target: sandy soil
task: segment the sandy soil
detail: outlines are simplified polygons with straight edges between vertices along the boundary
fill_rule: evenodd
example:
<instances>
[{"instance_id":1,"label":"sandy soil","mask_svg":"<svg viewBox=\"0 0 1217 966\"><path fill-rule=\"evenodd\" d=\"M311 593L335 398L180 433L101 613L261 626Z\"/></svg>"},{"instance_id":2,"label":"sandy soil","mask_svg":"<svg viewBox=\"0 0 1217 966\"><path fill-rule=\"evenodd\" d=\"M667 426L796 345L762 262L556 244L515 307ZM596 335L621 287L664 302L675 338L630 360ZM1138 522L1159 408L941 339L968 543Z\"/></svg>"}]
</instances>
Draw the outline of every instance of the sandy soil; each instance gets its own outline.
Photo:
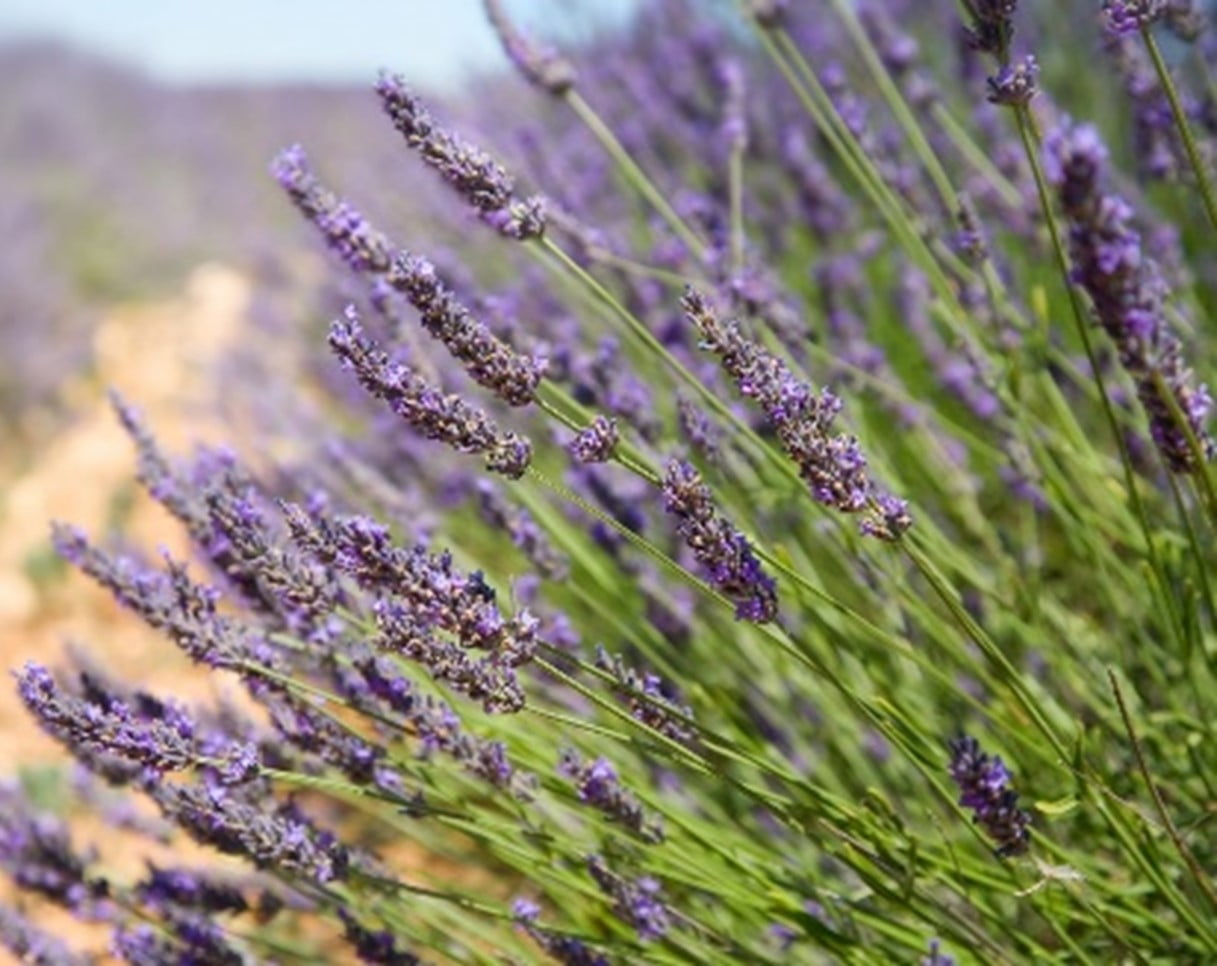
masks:
<instances>
[{"instance_id":1,"label":"sandy soil","mask_svg":"<svg viewBox=\"0 0 1217 966\"><path fill-rule=\"evenodd\" d=\"M31 659L55 666L68 640L86 647L102 664L156 691L201 698L213 689L208 676L184 673L189 666L170 643L118 608L106 593L75 572L57 564L49 545L49 520L77 523L99 539L119 523L132 541L152 551L160 545L181 553L186 545L180 526L134 484L134 452L105 399L105 387L114 386L143 411L164 446L181 451L200 441L220 442L224 435L204 414L214 410L211 372L218 355L239 330L249 296L244 278L218 265L198 268L179 298L164 303L115 309L95 332L93 348L96 375L66 389L74 417L24 461L25 468L17 477L0 478L0 669L9 670ZM8 677L0 686L0 776L12 776L23 769L53 768L67 760L63 753L31 724ZM34 918L77 946L105 949L105 933L75 923L63 913L40 911ZM79 841L114 839L97 821L85 821L79 829Z\"/></svg>"}]
</instances>

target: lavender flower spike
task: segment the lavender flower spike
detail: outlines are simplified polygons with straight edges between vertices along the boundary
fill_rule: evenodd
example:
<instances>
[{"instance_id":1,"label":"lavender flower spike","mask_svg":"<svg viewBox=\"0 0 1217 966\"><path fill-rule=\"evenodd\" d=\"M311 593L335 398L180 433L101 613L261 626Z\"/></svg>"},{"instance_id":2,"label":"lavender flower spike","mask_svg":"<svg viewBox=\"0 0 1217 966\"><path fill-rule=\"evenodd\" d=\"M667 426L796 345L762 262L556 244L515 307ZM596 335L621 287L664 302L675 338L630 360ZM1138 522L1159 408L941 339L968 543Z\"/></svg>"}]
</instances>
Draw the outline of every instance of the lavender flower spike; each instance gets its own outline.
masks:
<instances>
[{"instance_id":1,"label":"lavender flower spike","mask_svg":"<svg viewBox=\"0 0 1217 966\"><path fill-rule=\"evenodd\" d=\"M1174 417L1175 406L1184 416L1206 459L1212 459L1217 448L1205 425L1213 401L1205 385L1192 385L1193 375L1184 362L1180 342L1165 321L1163 303L1167 288L1155 262L1148 256L1133 223L1133 209L1120 197L1103 191L1102 179L1108 154L1096 129L1088 125L1070 126L1068 122L1045 138L1046 173L1056 188L1069 228L1069 244L1074 280L1089 294L1099 321L1115 345L1122 365L1131 377L1148 418L1152 438L1172 472L1189 473L1198 469L1187 433ZM1174 406L1161 394L1160 387L1174 397Z\"/></svg>"},{"instance_id":2,"label":"lavender flower spike","mask_svg":"<svg viewBox=\"0 0 1217 966\"><path fill-rule=\"evenodd\" d=\"M485 454L487 468L513 479L521 477L531 463L532 449L529 441L511 432L503 433L485 413L454 395L446 395L407 366L394 362L364 335L355 307L347 307L343 317L333 322L329 338L331 348L371 394L381 399L426 438L442 441L461 452Z\"/></svg>"},{"instance_id":3,"label":"lavender flower spike","mask_svg":"<svg viewBox=\"0 0 1217 966\"><path fill-rule=\"evenodd\" d=\"M576 72L573 64L550 46L537 44L522 34L510 20L500 0L484 0L484 7L488 20L498 36L506 54L518 70L529 82L555 97L561 97L573 87L576 79Z\"/></svg>"},{"instance_id":4,"label":"lavender flower spike","mask_svg":"<svg viewBox=\"0 0 1217 966\"><path fill-rule=\"evenodd\" d=\"M661 887L658 881L648 876L643 876L632 882L611 870L601 856L593 855L588 858L588 869L600 889L614 901L614 910L621 919L635 927L641 940L652 940L662 938L670 928L670 912L661 897Z\"/></svg>"},{"instance_id":5,"label":"lavender flower spike","mask_svg":"<svg viewBox=\"0 0 1217 966\"><path fill-rule=\"evenodd\" d=\"M832 425L843 404L827 387L816 393L811 386L797 378L777 357L743 334L737 321L722 323L706 298L690 287L682 299L682 309L701 334L701 348L714 352L742 394L759 403L787 455L793 460L817 501L846 513L864 513L861 528L865 534L888 540L896 539L911 523L905 503L876 489L867 474L867 462L856 437L832 433Z\"/></svg>"},{"instance_id":6,"label":"lavender flower spike","mask_svg":"<svg viewBox=\"0 0 1217 966\"><path fill-rule=\"evenodd\" d=\"M574 459L581 463L592 463L605 462L613 457L619 438L618 424L616 419L598 414L587 427L581 430L569 444L568 449Z\"/></svg>"},{"instance_id":7,"label":"lavender flower spike","mask_svg":"<svg viewBox=\"0 0 1217 966\"><path fill-rule=\"evenodd\" d=\"M982 825L997 847L995 851L1000 858L1024 853L1029 848L1031 815L1017 807L1018 794L1009 787L1010 773L1000 758L982 752L976 739L964 735L950 743L951 754L950 773L960 790L959 804L973 810L975 821Z\"/></svg>"},{"instance_id":8,"label":"lavender flower spike","mask_svg":"<svg viewBox=\"0 0 1217 966\"><path fill-rule=\"evenodd\" d=\"M514 193L514 181L508 172L488 154L456 135L441 128L402 78L385 73L375 86L384 109L409 146L494 227L505 235L520 240L539 237L544 233L545 223L544 208L539 199L517 200Z\"/></svg>"},{"instance_id":9,"label":"lavender flower spike","mask_svg":"<svg viewBox=\"0 0 1217 966\"><path fill-rule=\"evenodd\" d=\"M1108 30L1115 35L1125 35L1135 33L1151 25L1162 17L1168 8L1167 0L1104 0L1102 7Z\"/></svg>"},{"instance_id":10,"label":"lavender flower spike","mask_svg":"<svg viewBox=\"0 0 1217 966\"><path fill-rule=\"evenodd\" d=\"M1013 19L1019 0L964 0L971 17L971 24L965 31L967 42L975 50L996 55L1004 60L1014 32Z\"/></svg>"},{"instance_id":11,"label":"lavender flower spike","mask_svg":"<svg viewBox=\"0 0 1217 966\"><path fill-rule=\"evenodd\" d=\"M543 361L519 355L494 335L466 309L440 280L434 266L425 258L403 251L395 259L387 277L387 282L419 311L422 324L429 334L441 341L462 364L475 381L494 392L512 406L524 406L532 402L545 368Z\"/></svg>"},{"instance_id":12,"label":"lavender flower spike","mask_svg":"<svg viewBox=\"0 0 1217 966\"><path fill-rule=\"evenodd\" d=\"M330 248L357 272L383 273L389 266L392 250L389 240L369 224L360 212L339 198L315 176L302 146L294 145L280 152L272 164L272 173L301 213L320 230Z\"/></svg>"},{"instance_id":13,"label":"lavender flower spike","mask_svg":"<svg viewBox=\"0 0 1217 966\"><path fill-rule=\"evenodd\" d=\"M711 492L693 466L682 460L674 460L668 465L663 484L665 509L679 519L678 532L699 561L708 571L712 585L735 603L737 619L761 623L771 622L777 615L777 598L774 580L764 572L746 537L720 516L714 507Z\"/></svg>"}]
</instances>

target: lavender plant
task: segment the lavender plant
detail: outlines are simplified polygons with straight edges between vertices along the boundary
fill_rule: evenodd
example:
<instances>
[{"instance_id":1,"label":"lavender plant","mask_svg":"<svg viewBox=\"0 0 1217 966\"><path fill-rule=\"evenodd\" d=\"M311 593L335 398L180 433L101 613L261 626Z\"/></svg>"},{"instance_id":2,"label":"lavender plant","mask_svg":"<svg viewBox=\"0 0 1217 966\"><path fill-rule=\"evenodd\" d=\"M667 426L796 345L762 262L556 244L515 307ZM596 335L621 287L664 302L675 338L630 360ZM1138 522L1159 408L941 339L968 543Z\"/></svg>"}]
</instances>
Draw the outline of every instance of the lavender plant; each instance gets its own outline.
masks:
<instances>
[{"instance_id":1,"label":"lavender plant","mask_svg":"<svg viewBox=\"0 0 1217 966\"><path fill-rule=\"evenodd\" d=\"M1196 45L1164 61L1155 30L1196 28L1193 6L1113 3L1067 18L1009 2L749 2L720 19L679 0L658 0L623 34L560 53L528 35L496 1L487 13L534 95L516 119L484 97L463 109L431 105L393 74L375 84L389 123L423 164L415 191L449 197L408 252L366 214L360 184L327 186L324 156L289 147L273 173L333 257L333 277L300 300L267 302L234 356L231 404L262 435L247 452L167 456L131 404L115 398L149 493L186 526L195 558L158 564L58 525L56 548L240 697L210 708L157 696L75 659L16 671L19 693L38 723L116 795L148 803L177 834L241 862L247 870L159 868L134 878L73 841L68 823L13 786L0 822L0 863L24 894L106 924L115 955L132 962L314 961L353 955L366 962L1206 962L1217 956L1215 765L1217 495L1211 477L1209 318L1217 300L1206 216L1212 129L1203 119L1208 77ZM1072 51L1105 48L1112 32L1143 47L1170 111L1176 178L1162 182L1126 133L1139 104L1115 83L1093 98L1073 84ZM19 953L53 946L22 910L1 909L0 937Z\"/></svg>"}]
</instances>

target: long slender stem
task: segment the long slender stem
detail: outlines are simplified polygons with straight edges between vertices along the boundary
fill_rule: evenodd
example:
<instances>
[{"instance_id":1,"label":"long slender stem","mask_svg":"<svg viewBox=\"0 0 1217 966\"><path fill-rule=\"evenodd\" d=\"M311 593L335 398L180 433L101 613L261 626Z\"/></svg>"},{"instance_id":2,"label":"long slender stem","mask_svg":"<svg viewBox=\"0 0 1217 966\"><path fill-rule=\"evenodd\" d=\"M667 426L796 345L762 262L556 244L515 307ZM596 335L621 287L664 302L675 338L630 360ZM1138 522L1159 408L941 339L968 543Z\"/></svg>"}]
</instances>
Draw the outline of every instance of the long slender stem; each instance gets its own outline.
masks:
<instances>
[{"instance_id":1,"label":"long slender stem","mask_svg":"<svg viewBox=\"0 0 1217 966\"><path fill-rule=\"evenodd\" d=\"M1217 889L1184 840L1170 815L1160 790L1154 781L1145 758L1143 749L1122 694L1115 672L1109 668L1108 675L1113 693L1136 759L1138 768L1154 802L1155 808L1174 846L1184 861L1200 889L1217 912Z\"/></svg>"}]
</instances>

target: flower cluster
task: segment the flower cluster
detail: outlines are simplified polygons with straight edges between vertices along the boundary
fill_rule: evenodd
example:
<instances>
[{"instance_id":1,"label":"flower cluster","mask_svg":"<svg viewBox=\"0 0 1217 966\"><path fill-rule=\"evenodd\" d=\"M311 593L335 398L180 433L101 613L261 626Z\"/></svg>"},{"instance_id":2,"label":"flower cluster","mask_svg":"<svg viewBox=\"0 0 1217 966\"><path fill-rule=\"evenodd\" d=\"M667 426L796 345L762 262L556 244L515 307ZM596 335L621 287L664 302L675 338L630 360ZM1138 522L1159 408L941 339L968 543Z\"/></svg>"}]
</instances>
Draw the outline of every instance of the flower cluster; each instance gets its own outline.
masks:
<instances>
[{"instance_id":1,"label":"flower cluster","mask_svg":"<svg viewBox=\"0 0 1217 966\"><path fill-rule=\"evenodd\" d=\"M996 847L996 854L1002 858L1025 853L1030 846L1030 814L1018 808L1018 793L1009 787L1011 775L1001 759L982 752L975 738L963 736L952 741L949 771L960 792L959 804L973 811L976 822L982 825Z\"/></svg>"},{"instance_id":2,"label":"flower cluster","mask_svg":"<svg viewBox=\"0 0 1217 966\"><path fill-rule=\"evenodd\" d=\"M735 603L737 619L761 623L773 621L777 615L776 583L763 569L747 538L722 517L715 507L712 494L695 468L687 462L679 459L669 462L663 483L664 510L677 518L680 536L706 570L713 587Z\"/></svg>"},{"instance_id":3,"label":"flower cluster","mask_svg":"<svg viewBox=\"0 0 1217 966\"><path fill-rule=\"evenodd\" d=\"M1189 474L1197 469L1197 456L1211 460L1217 449L1205 426L1213 401L1205 385L1195 385L1180 343L1165 317L1166 284L1134 225L1134 211L1124 199L1105 190L1103 183L1108 153L1095 127L1066 124L1051 133L1045 144L1047 170L1069 224L1069 250L1074 266L1074 281L1089 294L1099 321L1115 345L1122 365L1135 383L1139 399L1148 417L1152 438L1172 472ZM1197 454L1189 436L1200 444Z\"/></svg>"},{"instance_id":4,"label":"flower cluster","mask_svg":"<svg viewBox=\"0 0 1217 966\"><path fill-rule=\"evenodd\" d=\"M545 231L544 205L536 198L518 200L515 196L514 180L504 167L486 153L438 124L403 78L385 73L377 82L376 89L386 113L407 144L489 223L505 235L520 240L540 237Z\"/></svg>"},{"instance_id":5,"label":"flower cluster","mask_svg":"<svg viewBox=\"0 0 1217 966\"><path fill-rule=\"evenodd\" d=\"M454 394L446 394L404 364L394 362L364 334L358 312L350 305L342 318L335 320L331 328L329 341L334 352L369 392L388 403L392 410L426 438L442 441L461 452L485 454L487 468L516 480L527 471L532 458L532 448L528 440L512 432L502 432L489 416Z\"/></svg>"},{"instance_id":6,"label":"flower cluster","mask_svg":"<svg viewBox=\"0 0 1217 966\"><path fill-rule=\"evenodd\" d=\"M795 376L778 357L745 336L737 322L721 322L706 297L689 288L682 299L683 311L700 333L702 347L718 356L723 367L743 395L756 401L817 501L847 513L863 513L863 530L884 539L895 539L912 524L904 502L876 491L867 473L867 461L855 436L832 433L833 422L842 408L842 401L825 387L817 394L807 383Z\"/></svg>"}]
</instances>

